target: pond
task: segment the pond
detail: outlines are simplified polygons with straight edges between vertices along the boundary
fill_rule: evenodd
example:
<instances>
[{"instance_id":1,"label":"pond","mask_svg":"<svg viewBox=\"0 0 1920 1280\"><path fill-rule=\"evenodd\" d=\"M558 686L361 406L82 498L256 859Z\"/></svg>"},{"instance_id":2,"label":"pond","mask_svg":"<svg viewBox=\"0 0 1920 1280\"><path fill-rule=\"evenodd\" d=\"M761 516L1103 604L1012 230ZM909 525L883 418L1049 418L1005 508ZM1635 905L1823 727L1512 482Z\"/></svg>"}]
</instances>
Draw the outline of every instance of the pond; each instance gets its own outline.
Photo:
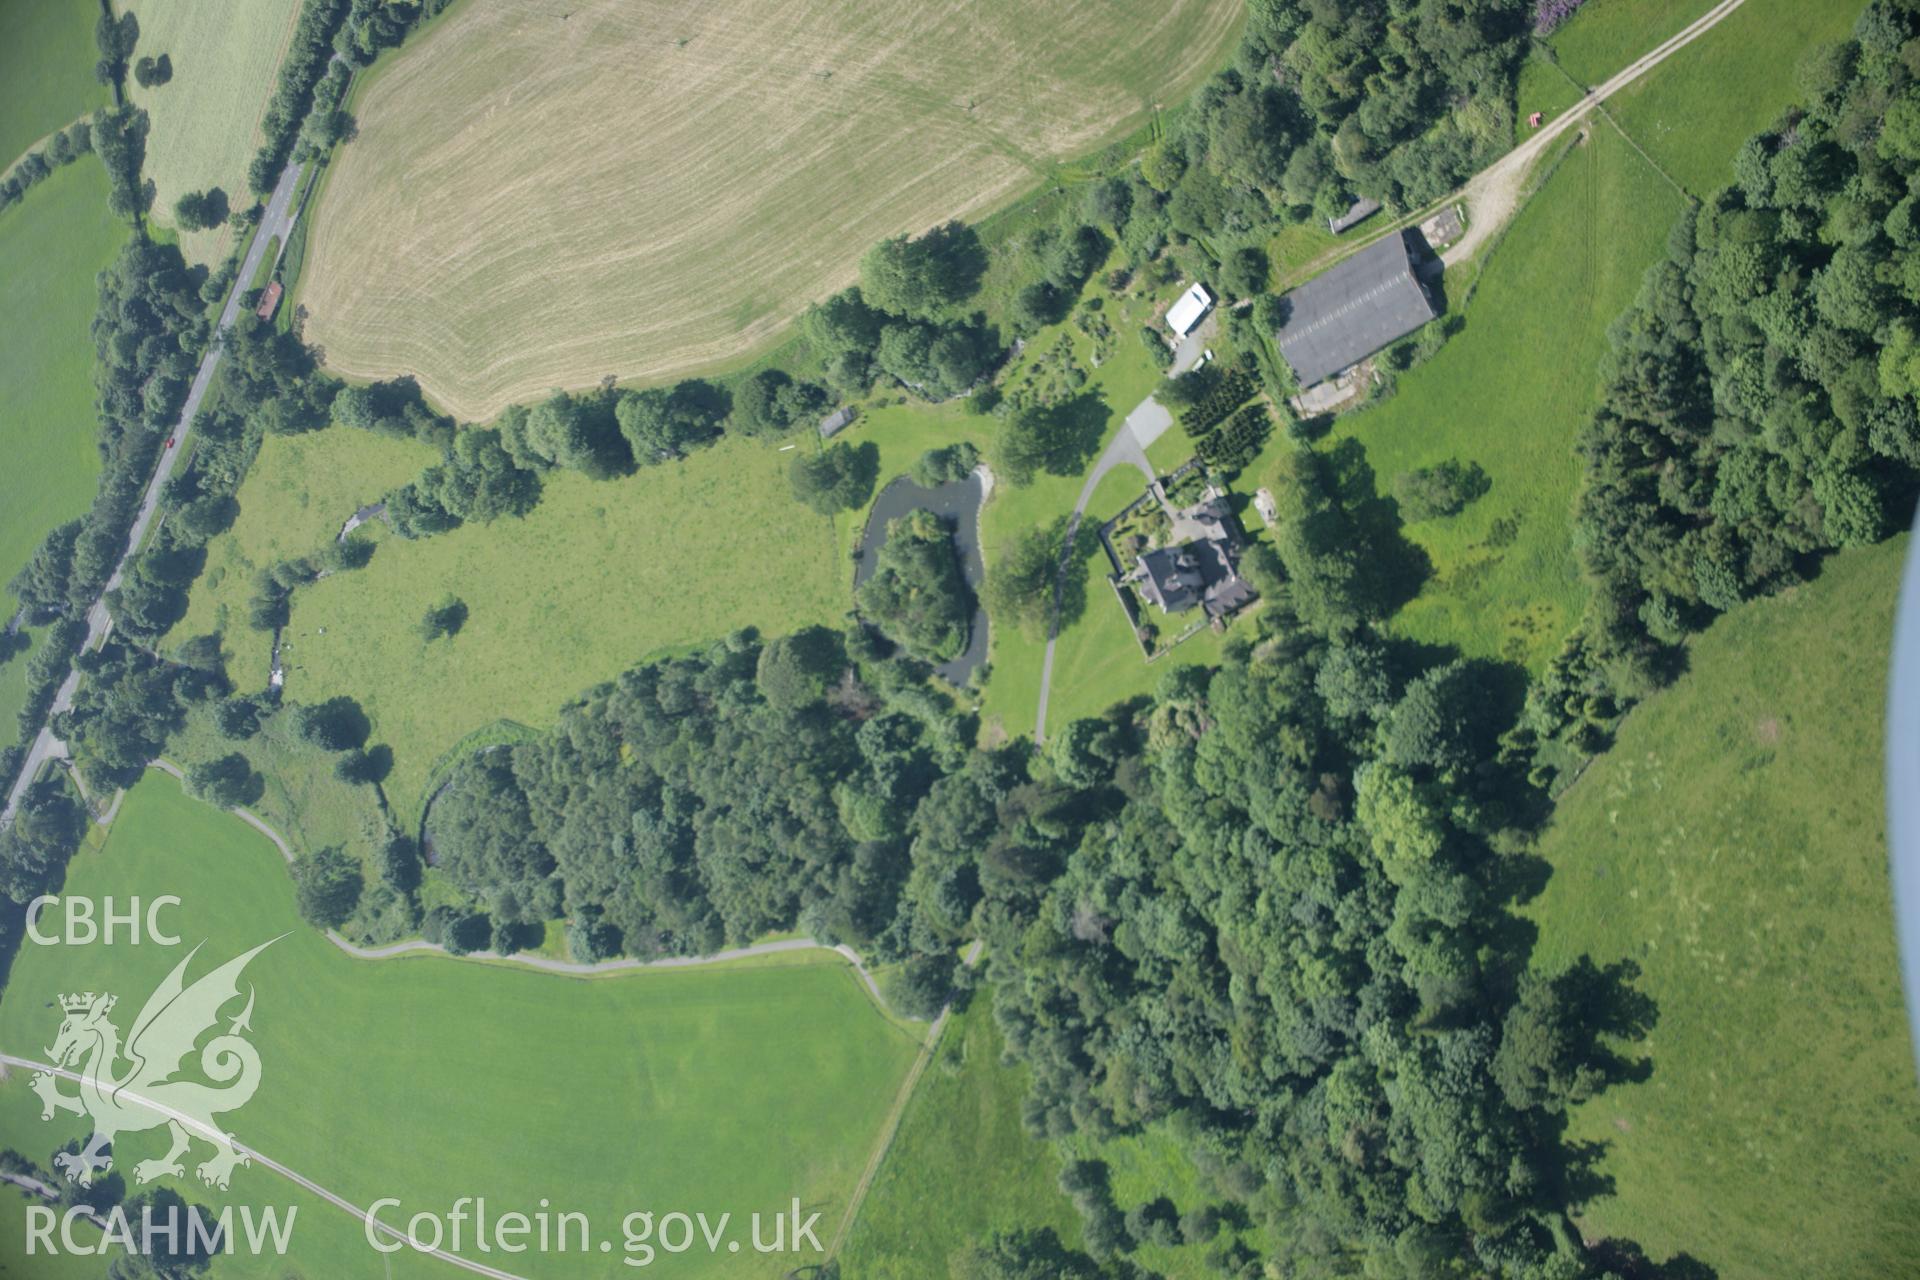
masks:
<instances>
[{"instance_id":1,"label":"pond","mask_svg":"<svg viewBox=\"0 0 1920 1280\"><path fill-rule=\"evenodd\" d=\"M928 489L901 475L888 484L876 498L861 538L854 579L855 591L873 573L890 522L917 508L929 510L940 517L952 531L963 574L975 604L966 647L955 659L934 666L938 675L961 687L986 660L988 649L988 618L979 600L984 568L978 528L979 511L991 487L991 474L982 465L965 478Z\"/></svg>"}]
</instances>

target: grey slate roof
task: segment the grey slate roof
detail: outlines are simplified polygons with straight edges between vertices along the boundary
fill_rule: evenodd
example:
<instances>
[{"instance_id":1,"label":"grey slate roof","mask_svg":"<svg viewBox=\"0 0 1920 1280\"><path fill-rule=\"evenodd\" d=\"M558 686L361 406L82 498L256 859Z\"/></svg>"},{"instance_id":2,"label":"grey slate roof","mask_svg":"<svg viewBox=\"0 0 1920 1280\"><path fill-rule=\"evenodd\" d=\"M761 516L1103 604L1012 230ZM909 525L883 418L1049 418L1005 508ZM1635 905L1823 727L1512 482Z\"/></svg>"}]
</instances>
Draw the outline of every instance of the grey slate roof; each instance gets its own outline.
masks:
<instances>
[{"instance_id":1,"label":"grey slate roof","mask_svg":"<svg viewBox=\"0 0 1920 1280\"><path fill-rule=\"evenodd\" d=\"M1329 219L1329 230L1335 234L1341 233L1380 210L1382 206L1379 201L1363 197L1355 200L1344 214Z\"/></svg>"},{"instance_id":2,"label":"grey slate roof","mask_svg":"<svg viewBox=\"0 0 1920 1280\"><path fill-rule=\"evenodd\" d=\"M1286 295L1290 307L1287 320L1276 335L1277 343L1303 388L1310 387L1415 330L1439 313L1417 278L1406 231L1383 238Z\"/></svg>"},{"instance_id":3,"label":"grey slate roof","mask_svg":"<svg viewBox=\"0 0 1920 1280\"><path fill-rule=\"evenodd\" d=\"M1204 585L1197 559L1189 546L1154 549L1139 557L1139 575L1143 595L1166 612L1179 612L1191 607L1199 598L1199 591Z\"/></svg>"}]
</instances>

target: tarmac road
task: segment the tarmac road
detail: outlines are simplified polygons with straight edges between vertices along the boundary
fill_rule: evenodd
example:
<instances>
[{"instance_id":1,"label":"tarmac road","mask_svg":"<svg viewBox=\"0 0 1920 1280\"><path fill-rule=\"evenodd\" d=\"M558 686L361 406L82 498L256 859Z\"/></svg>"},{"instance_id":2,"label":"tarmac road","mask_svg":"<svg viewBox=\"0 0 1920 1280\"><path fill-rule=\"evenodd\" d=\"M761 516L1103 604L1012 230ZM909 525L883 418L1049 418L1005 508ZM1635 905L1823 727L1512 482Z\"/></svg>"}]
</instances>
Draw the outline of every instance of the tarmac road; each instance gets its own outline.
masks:
<instances>
[{"instance_id":1,"label":"tarmac road","mask_svg":"<svg viewBox=\"0 0 1920 1280\"><path fill-rule=\"evenodd\" d=\"M234 325L242 300L271 242L278 245L274 262L284 247L295 216L293 197L303 165L289 162L277 182L221 312L213 340L209 344L172 432L173 447L163 450L131 529L128 544L101 594L87 613L87 634L81 651L90 651L103 643L112 627L103 595L120 584L128 561L141 544L157 512L160 497L181 455L185 453L191 427L224 353L219 339ZM42 726L29 749L23 767L0 811L0 825L10 822L24 792L48 761L67 757L66 745L54 736L49 723ZM77 670L71 670L57 692L49 716L70 707L79 679Z\"/></svg>"}]
</instances>

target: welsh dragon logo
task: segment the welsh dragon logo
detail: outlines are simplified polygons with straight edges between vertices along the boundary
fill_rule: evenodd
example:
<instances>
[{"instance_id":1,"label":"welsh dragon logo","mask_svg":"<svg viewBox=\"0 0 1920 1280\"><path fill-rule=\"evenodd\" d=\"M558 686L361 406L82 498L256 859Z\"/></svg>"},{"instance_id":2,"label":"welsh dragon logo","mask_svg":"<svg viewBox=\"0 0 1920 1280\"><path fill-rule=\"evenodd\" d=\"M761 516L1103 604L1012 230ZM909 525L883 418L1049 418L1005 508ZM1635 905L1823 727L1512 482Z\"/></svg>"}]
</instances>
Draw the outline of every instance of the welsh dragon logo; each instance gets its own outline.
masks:
<instances>
[{"instance_id":1,"label":"welsh dragon logo","mask_svg":"<svg viewBox=\"0 0 1920 1280\"><path fill-rule=\"evenodd\" d=\"M54 1165L68 1180L84 1186L113 1165L111 1149L118 1135L167 1126L172 1144L164 1157L139 1161L134 1170L136 1183L185 1174L181 1162L196 1137L215 1148L211 1157L196 1167L199 1179L209 1186L226 1190L234 1167L251 1161L214 1122L214 1117L245 1105L259 1086L261 1067L257 1051L241 1034L249 1030L255 995L249 985L245 1007L198 1051L199 1072L214 1084L179 1078L201 1035L219 1022L221 1010L240 995L238 980L246 965L276 938L243 954L186 986L183 977L199 946L180 962L146 1001L123 1043L110 1017L118 998L109 993L66 995L60 1001L64 1016L55 1044L45 1051L51 1064L80 1084L77 1096L59 1092L60 1075L46 1069L35 1074L32 1087L43 1101L42 1120L51 1120L59 1111L91 1116L95 1130L79 1152L57 1154Z\"/></svg>"}]
</instances>

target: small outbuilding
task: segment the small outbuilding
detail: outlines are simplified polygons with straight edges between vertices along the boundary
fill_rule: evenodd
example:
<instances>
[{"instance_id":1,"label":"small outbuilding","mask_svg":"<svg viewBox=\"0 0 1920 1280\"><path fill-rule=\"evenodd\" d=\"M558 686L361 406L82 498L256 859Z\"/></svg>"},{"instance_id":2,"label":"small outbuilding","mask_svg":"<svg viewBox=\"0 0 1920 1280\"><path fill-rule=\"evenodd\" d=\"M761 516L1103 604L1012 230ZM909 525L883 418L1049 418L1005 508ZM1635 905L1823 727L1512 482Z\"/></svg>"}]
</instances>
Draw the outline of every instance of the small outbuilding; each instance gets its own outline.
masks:
<instances>
[{"instance_id":1,"label":"small outbuilding","mask_svg":"<svg viewBox=\"0 0 1920 1280\"><path fill-rule=\"evenodd\" d=\"M1383 207L1379 201L1369 198L1359 198L1354 200L1346 212L1336 217L1329 218L1329 228L1332 233L1338 235L1377 213Z\"/></svg>"},{"instance_id":2,"label":"small outbuilding","mask_svg":"<svg viewBox=\"0 0 1920 1280\"><path fill-rule=\"evenodd\" d=\"M844 406L820 421L819 426L819 434L822 439L830 438L852 423L857 416L854 407Z\"/></svg>"},{"instance_id":3,"label":"small outbuilding","mask_svg":"<svg viewBox=\"0 0 1920 1280\"><path fill-rule=\"evenodd\" d=\"M1177 337L1186 338L1212 308L1214 300L1211 294L1202 284L1193 283L1169 309L1165 318L1168 326Z\"/></svg>"},{"instance_id":4,"label":"small outbuilding","mask_svg":"<svg viewBox=\"0 0 1920 1280\"><path fill-rule=\"evenodd\" d=\"M283 296L283 287L280 281L276 280L269 283L262 293L255 312L258 318L267 322L272 319Z\"/></svg>"}]
</instances>

